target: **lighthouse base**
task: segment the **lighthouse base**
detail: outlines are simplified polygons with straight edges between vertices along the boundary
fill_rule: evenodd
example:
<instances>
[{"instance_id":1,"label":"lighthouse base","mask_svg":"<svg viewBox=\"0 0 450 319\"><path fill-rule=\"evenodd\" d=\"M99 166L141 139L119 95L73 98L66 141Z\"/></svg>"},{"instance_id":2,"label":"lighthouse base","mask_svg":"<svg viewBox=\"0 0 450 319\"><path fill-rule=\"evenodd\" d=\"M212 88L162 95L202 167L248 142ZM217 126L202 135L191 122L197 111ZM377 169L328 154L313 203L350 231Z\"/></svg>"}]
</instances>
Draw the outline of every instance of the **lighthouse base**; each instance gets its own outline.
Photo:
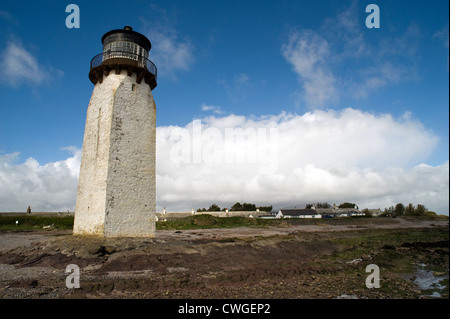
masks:
<instances>
[{"instance_id":1,"label":"lighthouse base","mask_svg":"<svg viewBox=\"0 0 450 319\"><path fill-rule=\"evenodd\" d=\"M110 74L104 78L102 82L95 85L88 108L83 145L73 235L92 235L110 237L155 237L155 208L156 199L155 164L156 142L156 109L150 86L143 82L137 84L135 72L130 77L125 70L118 74Z\"/></svg>"}]
</instances>

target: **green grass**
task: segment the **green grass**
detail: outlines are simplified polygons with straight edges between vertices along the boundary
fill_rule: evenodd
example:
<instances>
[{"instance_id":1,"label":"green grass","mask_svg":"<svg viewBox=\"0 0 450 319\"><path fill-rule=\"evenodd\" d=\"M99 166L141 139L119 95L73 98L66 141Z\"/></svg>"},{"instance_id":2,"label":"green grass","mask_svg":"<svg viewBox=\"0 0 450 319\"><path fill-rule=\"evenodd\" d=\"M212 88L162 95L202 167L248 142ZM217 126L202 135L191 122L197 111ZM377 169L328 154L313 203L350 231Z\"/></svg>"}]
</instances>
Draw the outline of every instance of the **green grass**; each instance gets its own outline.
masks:
<instances>
[{"instance_id":1,"label":"green grass","mask_svg":"<svg viewBox=\"0 0 450 319\"><path fill-rule=\"evenodd\" d=\"M174 220L162 221L158 221L156 224L156 229L161 230L178 230L197 229L220 228L249 227L258 227L262 228L270 226L277 226L288 225L281 220L277 219L263 219L259 218L237 217L217 217L206 214L199 214L201 215L190 216L183 218Z\"/></svg>"},{"instance_id":2,"label":"green grass","mask_svg":"<svg viewBox=\"0 0 450 319\"><path fill-rule=\"evenodd\" d=\"M57 229L64 230L73 228L74 218L73 216L52 217L44 216L0 216L0 231L29 231L42 230L44 226L52 226L47 229ZM16 225L16 220L18 222Z\"/></svg>"},{"instance_id":3,"label":"green grass","mask_svg":"<svg viewBox=\"0 0 450 319\"><path fill-rule=\"evenodd\" d=\"M444 240L448 241L449 237L448 229L442 228L425 228L421 229L409 229L387 230L381 231L377 233L372 234L369 230L365 236L368 240L382 244L390 244L395 245L400 244L406 242L426 242Z\"/></svg>"},{"instance_id":4,"label":"green grass","mask_svg":"<svg viewBox=\"0 0 450 319\"><path fill-rule=\"evenodd\" d=\"M363 232L358 232L352 237L339 238L335 239L335 243L347 248L335 252L327 258L331 261L340 260L345 261L349 261L364 255L371 255L373 258L372 262L381 267L388 268L393 272L402 273L406 273L413 270L414 261L419 262L428 262L428 256L425 250L421 249L405 250L399 250L403 243L422 242L428 242L449 241L449 230L444 228L428 229L379 230L366 230ZM396 249L382 248L388 245Z\"/></svg>"},{"instance_id":5,"label":"green grass","mask_svg":"<svg viewBox=\"0 0 450 319\"><path fill-rule=\"evenodd\" d=\"M358 218L354 217L329 219L271 219L240 217L217 217L206 214L192 215L185 218L166 221L160 221L156 222L156 229L161 230L176 230L199 229L222 228L245 227L265 228L271 226L284 227L298 225L363 225L366 223L397 223L396 219L386 218ZM73 229L74 216L31 216L27 215L21 216L0 216L0 231L25 231L42 230L44 226L53 225L50 229ZM420 240L423 236L428 237L421 232L416 232L412 230L406 233L401 231L396 233L395 238L405 241L411 239ZM373 241L383 242L387 239L378 233L369 239ZM366 238L371 232L367 231Z\"/></svg>"},{"instance_id":6,"label":"green grass","mask_svg":"<svg viewBox=\"0 0 450 319\"><path fill-rule=\"evenodd\" d=\"M258 227L262 228L270 226L286 227L289 226L316 225L324 226L325 225L347 225L356 227L368 224L395 224L400 222L400 220L395 218L379 218L357 217L350 217L323 219L296 218L276 219L253 218L245 217L217 217L206 214L201 214L178 219L163 221L161 220L156 223L156 229L161 230L179 230L196 229L219 228L248 227Z\"/></svg>"}]
</instances>

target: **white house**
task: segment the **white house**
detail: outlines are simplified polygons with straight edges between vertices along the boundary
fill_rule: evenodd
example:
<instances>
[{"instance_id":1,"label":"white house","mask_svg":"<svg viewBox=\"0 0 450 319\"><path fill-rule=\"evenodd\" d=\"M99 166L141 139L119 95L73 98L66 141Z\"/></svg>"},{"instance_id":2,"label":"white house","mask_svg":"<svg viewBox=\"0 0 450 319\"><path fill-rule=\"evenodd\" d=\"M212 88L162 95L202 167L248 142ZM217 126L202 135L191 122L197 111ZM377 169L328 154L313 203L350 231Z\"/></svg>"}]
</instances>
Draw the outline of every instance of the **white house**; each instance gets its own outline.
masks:
<instances>
[{"instance_id":1,"label":"white house","mask_svg":"<svg viewBox=\"0 0 450 319\"><path fill-rule=\"evenodd\" d=\"M313 209L281 209L276 216L276 218L322 218L322 215L315 210Z\"/></svg>"}]
</instances>

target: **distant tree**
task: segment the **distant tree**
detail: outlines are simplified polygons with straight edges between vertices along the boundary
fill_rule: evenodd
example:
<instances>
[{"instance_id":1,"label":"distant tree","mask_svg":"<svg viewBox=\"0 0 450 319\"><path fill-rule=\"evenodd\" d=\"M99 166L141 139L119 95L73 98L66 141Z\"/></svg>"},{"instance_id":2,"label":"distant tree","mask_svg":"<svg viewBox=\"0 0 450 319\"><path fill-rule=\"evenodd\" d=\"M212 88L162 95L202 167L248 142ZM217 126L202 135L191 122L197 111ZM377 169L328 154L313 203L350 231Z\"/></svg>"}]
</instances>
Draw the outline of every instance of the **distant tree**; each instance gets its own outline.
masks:
<instances>
[{"instance_id":1,"label":"distant tree","mask_svg":"<svg viewBox=\"0 0 450 319\"><path fill-rule=\"evenodd\" d=\"M231 206L230 211L242 211L242 205L239 202L235 203L235 204Z\"/></svg>"},{"instance_id":2,"label":"distant tree","mask_svg":"<svg viewBox=\"0 0 450 319\"><path fill-rule=\"evenodd\" d=\"M385 208L385 209L382 215L382 216L391 217L392 217L394 213L394 208L395 210L394 206L389 206L391 207Z\"/></svg>"},{"instance_id":3,"label":"distant tree","mask_svg":"<svg viewBox=\"0 0 450 319\"><path fill-rule=\"evenodd\" d=\"M256 211L256 207L255 204L245 203L243 204L242 205L242 210L245 211Z\"/></svg>"},{"instance_id":4,"label":"distant tree","mask_svg":"<svg viewBox=\"0 0 450 319\"><path fill-rule=\"evenodd\" d=\"M421 216L425 215L428 210L424 205L420 204L419 203L414 211L414 214L417 216Z\"/></svg>"},{"instance_id":5,"label":"distant tree","mask_svg":"<svg viewBox=\"0 0 450 319\"><path fill-rule=\"evenodd\" d=\"M428 216L432 216L433 217L438 215L433 211L426 211L425 215Z\"/></svg>"},{"instance_id":6,"label":"distant tree","mask_svg":"<svg viewBox=\"0 0 450 319\"><path fill-rule=\"evenodd\" d=\"M220 207L218 205L214 204L212 204L208 209L207 211L211 212L216 211L220 211Z\"/></svg>"},{"instance_id":7,"label":"distant tree","mask_svg":"<svg viewBox=\"0 0 450 319\"><path fill-rule=\"evenodd\" d=\"M401 216L405 215L405 206L401 203L397 203L395 207L393 213L394 216Z\"/></svg>"},{"instance_id":8,"label":"distant tree","mask_svg":"<svg viewBox=\"0 0 450 319\"><path fill-rule=\"evenodd\" d=\"M201 208L197 209L197 212L206 212L206 209L204 208Z\"/></svg>"},{"instance_id":9,"label":"distant tree","mask_svg":"<svg viewBox=\"0 0 450 319\"><path fill-rule=\"evenodd\" d=\"M340 203L339 208L355 208L353 207L358 206L354 203L345 202L341 204Z\"/></svg>"},{"instance_id":10,"label":"distant tree","mask_svg":"<svg viewBox=\"0 0 450 319\"><path fill-rule=\"evenodd\" d=\"M414 216L415 214L415 206L411 203L409 203L405 208L405 215L408 216Z\"/></svg>"},{"instance_id":11,"label":"distant tree","mask_svg":"<svg viewBox=\"0 0 450 319\"><path fill-rule=\"evenodd\" d=\"M256 207L256 205L255 204L247 203L243 203L242 205L238 202L237 201L234 205L233 204L229 210L230 211L256 211L257 207L260 211L265 211L269 212L272 210L272 206L264 206Z\"/></svg>"},{"instance_id":12,"label":"distant tree","mask_svg":"<svg viewBox=\"0 0 450 319\"><path fill-rule=\"evenodd\" d=\"M372 217L372 214L368 208L366 208L362 210L363 211L361 212L365 214L365 216L370 217Z\"/></svg>"},{"instance_id":13,"label":"distant tree","mask_svg":"<svg viewBox=\"0 0 450 319\"><path fill-rule=\"evenodd\" d=\"M319 202L315 204L307 204L305 208L307 209L311 209L314 205L315 208L329 208L332 206L326 202L321 203Z\"/></svg>"}]
</instances>

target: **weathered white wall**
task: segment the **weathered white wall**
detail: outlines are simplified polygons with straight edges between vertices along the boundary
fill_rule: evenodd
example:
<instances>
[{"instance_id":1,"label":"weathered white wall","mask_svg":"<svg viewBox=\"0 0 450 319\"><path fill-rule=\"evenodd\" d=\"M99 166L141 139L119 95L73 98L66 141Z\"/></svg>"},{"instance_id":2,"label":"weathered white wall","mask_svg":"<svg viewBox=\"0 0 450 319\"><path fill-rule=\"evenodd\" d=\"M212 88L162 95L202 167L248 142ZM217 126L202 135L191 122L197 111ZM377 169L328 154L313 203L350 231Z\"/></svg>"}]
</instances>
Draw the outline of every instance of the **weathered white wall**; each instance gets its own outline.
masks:
<instances>
[{"instance_id":1,"label":"weathered white wall","mask_svg":"<svg viewBox=\"0 0 450 319\"><path fill-rule=\"evenodd\" d=\"M136 73L129 77L124 70L118 75L111 74L104 78L103 83L96 84L88 107L75 214L74 234L83 235L97 235L111 237L155 237L155 206L156 200L155 177L156 125L156 109L150 87L143 82L136 84Z\"/></svg>"}]
</instances>

